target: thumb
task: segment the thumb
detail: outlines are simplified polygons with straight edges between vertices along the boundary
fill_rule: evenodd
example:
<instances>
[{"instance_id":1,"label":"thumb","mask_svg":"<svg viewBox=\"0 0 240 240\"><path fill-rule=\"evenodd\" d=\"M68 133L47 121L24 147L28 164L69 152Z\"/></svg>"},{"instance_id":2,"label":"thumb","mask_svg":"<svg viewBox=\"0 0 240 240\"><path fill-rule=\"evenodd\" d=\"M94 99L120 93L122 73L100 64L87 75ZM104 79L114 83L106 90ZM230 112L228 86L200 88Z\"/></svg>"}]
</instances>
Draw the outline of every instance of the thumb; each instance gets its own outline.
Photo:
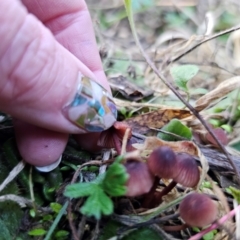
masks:
<instances>
[{"instance_id":1,"label":"thumb","mask_svg":"<svg viewBox=\"0 0 240 240\"><path fill-rule=\"evenodd\" d=\"M6 9L0 16L0 21L3 25L0 29L0 36L2 40L0 47L0 110L8 113L17 118L34 125L57 131L68 133L81 133L91 131L100 131L110 127L115 120L115 114L116 110L110 95L99 85L94 82L95 76L90 70L68 51L56 41L51 32L42 25L33 15L29 14L19 1L10 1L4 0L0 2L0 9Z\"/></svg>"}]
</instances>

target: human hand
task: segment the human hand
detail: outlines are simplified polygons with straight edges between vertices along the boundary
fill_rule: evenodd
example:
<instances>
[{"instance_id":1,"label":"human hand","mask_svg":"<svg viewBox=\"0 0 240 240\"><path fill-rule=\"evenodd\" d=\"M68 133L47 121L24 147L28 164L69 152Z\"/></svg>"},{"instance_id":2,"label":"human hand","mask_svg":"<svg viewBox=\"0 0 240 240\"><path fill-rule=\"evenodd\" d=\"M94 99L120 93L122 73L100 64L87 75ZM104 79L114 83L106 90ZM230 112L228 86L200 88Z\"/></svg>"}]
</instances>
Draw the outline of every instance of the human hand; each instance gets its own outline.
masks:
<instances>
[{"instance_id":1,"label":"human hand","mask_svg":"<svg viewBox=\"0 0 240 240\"><path fill-rule=\"evenodd\" d=\"M23 0L22 4L16 0L12 1L2 0L0 4L0 9L4 9L0 16L0 36L2 40L0 46L0 110L10 114L15 118L14 123L18 148L25 161L40 167L56 163L64 150L68 139L68 134L81 134L108 128L115 122L116 108L106 96L110 90L106 77L103 71L93 31L91 19L84 0L54 0L50 1L44 0ZM101 84L107 91L100 92L101 87L91 82L98 90L94 98L99 98L101 94L105 94L105 100L103 108L108 114L105 125L93 130L90 126L96 126L96 121L90 123L88 127L80 122L80 115L85 114L91 108L84 105L78 105L80 101L77 92L83 75ZM94 147L99 133L89 135L77 135L78 143L85 143L85 147L90 149ZM99 106L94 105L93 108L99 110Z\"/></svg>"}]
</instances>

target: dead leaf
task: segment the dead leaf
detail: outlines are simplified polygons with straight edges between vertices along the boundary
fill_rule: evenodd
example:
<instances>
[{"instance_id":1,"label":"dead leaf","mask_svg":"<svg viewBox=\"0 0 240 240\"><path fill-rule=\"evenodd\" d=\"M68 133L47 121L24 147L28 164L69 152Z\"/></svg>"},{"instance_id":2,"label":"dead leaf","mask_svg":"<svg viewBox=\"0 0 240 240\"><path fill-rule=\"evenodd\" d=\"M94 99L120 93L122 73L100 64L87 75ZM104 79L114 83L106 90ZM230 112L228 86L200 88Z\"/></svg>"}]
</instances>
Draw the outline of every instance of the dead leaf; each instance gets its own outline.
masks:
<instances>
[{"instance_id":1,"label":"dead leaf","mask_svg":"<svg viewBox=\"0 0 240 240\"><path fill-rule=\"evenodd\" d=\"M117 77L113 77L108 79L111 87L114 90L112 91L117 91L121 93L125 98L134 101L138 101L153 94L153 91L149 89L149 90L145 88L138 86L132 83L125 77L121 75Z\"/></svg>"},{"instance_id":2,"label":"dead leaf","mask_svg":"<svg viewBox=\"0 0 240 240\"><path fill-rule=\"evenodd\" d=\"M192 115L190 111L189 110L179 109L167 109L161 110L163 109L158 109L158 110L143 114L140 115L126 120L124 121L133 129L131 130L140 134L149 134L152 132L151 128L155 128L159 129L161 128L168 123L171 119L175 118L179 119L183 119Z\"/></svg>"},{"instance_id":3,"label":"dead leaf","mask_svg":"<svg viewBox=\"0 0 240 240\"><path fill-rule=\"evenodd\" d=\"M209 182L211 183L212 189L215 194L219 200L221 204L221 206L223 210L223 215L224 215L230 212L230 207L229 207L227 199L221 188L216 184L214 182L211 178L211 177L207 175L206 177ZM231 217L229 220L228 218L228 221L232 221Z\"/></svg>"},{"instance_id":4,"label":"dead leaf","mask_svg":"<svg viewBox=\"0 0 240 240\"><path fill-rule=\"evenodd\" d=\"M217 88L216 88L210 92L199 98L196 102L195 108L197 111L201 111L213 103L213 101L221 98L227 95L227 94L240 87L240 76L236 76L226 80L220 84L219 84Z\"/></svg>"}]
</instances>

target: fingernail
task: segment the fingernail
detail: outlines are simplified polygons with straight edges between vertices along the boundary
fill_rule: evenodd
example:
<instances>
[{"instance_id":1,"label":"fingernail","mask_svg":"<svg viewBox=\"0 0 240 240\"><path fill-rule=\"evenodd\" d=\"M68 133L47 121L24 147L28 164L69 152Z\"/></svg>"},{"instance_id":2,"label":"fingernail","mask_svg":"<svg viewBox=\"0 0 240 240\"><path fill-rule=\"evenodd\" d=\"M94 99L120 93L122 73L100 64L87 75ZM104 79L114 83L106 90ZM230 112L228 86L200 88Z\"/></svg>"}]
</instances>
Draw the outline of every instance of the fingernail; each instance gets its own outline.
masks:
<instances>
[{"instance_id":1,"label":"fingernail","mask_svg":"<svg viewBox=\"0 0 240 240\"><path fill-rule=\"evenodd\" d=\"M81 128L89 132L100 132L109 128L113 125L117 118L117 110L112 98L110 94L102 87L97 83L89 78L84 77L79 74L79 83L78 87L77 92L72 102L65 107L63 111L69 120Z\"/></svg>"},{"instance_id":2,"label":"fingernail","mask_svg":"<svg viewBox=\"0 0 240 240\"><path fill-rule=\"evenodd\" d=\"M41 172L49 172L53 170L58 167L62 159L62 154L57 161L49 165L45 166L40 166L42 167L35 166L36 169Z\"/></svg>"}]
</instances>

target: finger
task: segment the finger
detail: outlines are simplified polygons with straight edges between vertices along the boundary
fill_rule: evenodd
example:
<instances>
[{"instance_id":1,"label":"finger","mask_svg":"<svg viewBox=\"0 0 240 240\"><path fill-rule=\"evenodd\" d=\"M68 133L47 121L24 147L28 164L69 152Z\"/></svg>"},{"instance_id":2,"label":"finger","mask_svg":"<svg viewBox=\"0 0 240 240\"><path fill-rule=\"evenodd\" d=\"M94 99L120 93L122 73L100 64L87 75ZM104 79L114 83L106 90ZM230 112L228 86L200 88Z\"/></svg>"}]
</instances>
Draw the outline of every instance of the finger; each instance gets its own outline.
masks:
<instances>
[{"instance_id":1,"label":"finger","mask_svg":"<svg viewBox=\"0 0 240 240\"><path fill-rule=\"evenodd\" d=\"M77 1L73 0L69 1L62 1L56 0L50 1L40 0L42 1L34 0L23 0L24 3L30 12L39 18L54 34L57 40L92 70L96 76L96 78L106 89L110 90L109 85L106 80L106 76L103 70L93 30L90 16L84 0ZM97 146L98 134L94 134L74 135L76 140L84 149L92 151L98 151L101 149ZM81 27L83 26L89 26L87 27Z\"/></svg>"},{"instance_id":2,"label":"finger","mask_svg":"<svg viewBox=\"0 0 240 240\"><path fill-rule=\"evenodd\" d=\"M96 42L94 32L90 15L84 0L72 0L68 1L62 0L54 0L50 1L46 0L23 0L23 2L31 13L38 17L53 33L56 39L66 48L71 52L87 66L96 76L96 81L103 85L106 89L110 91L110 88L105 75L103 69Z\"/></svg>"},{"instance_id":3,"label":"finger","mask_svg":"<svg viewBox=\"0 0 240 240\"><path fill-rule=\"evenodd\" d=\"M13 122L15 128L15 132L17 144L21 155L25 161L31 164L38 166L44 166L49 165L55 162L60 158L62 153L64 150L68 140L68 134L60 133L51 131L31 125L15 119Z\"/></svg>"},{"instance_id":4,"label":"finger","mask_svg":"<svg viewBox=\"0 0 240 240\"><path fill-rule=\"evenodd\" d=\"M91 99L99 98L100 88L87 80L87 84L93 92L97 90L97 94L87 95L91 98L85 101L88 104L82 105L82 99L78 92L81 76L79 79L79 71L84 75L94 79L95 77L93 73L75 57L59 44L55 40L52 34L34 17L28 14L25 8L17 1L10 1L4 0L0 2L0 9L6 9L0 16L0 22L4 24L0 29L0 36L4 36L0 46L0 109L19 119L23 120L31 124L46 128L50 130L73 133L80 133L90 131L82 128L77 121L82 116L88 114L87 110L90 106ZM95 108L101 109L101 101L97 101L95 105L91 107L91 117L98 114L102 120L105 116L105 112L101 117ZM111 115L111 109L105 105L107 112ZM113 119L109 120L107 128L111 126ZM65 112L66 105L71 106ZM84 94L86 95L89 89L85 89ZM100 103L100 107L96 105Z\"/></svg>"}]
</instances>

